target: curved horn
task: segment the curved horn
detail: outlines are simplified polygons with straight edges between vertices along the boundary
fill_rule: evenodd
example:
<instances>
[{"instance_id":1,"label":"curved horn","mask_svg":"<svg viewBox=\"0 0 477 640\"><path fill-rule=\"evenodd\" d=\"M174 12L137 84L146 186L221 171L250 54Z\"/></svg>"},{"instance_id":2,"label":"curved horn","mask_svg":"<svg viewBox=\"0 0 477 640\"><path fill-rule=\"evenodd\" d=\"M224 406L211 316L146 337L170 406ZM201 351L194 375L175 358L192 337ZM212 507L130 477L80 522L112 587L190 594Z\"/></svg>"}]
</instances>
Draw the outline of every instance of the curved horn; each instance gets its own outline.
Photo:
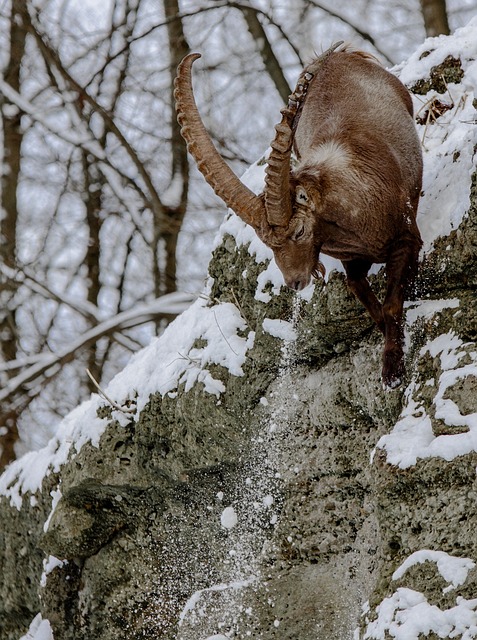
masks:
<instances>
[{"instance_id":1,"label":"curved horn","mask_svg":"<svg viewBox=\"0 0 477 640\"><path fill-rule=\"evenodd\" d=\"M194 159L203 176L219 197L245 222L257 229L262 227L265 217L263 198L255 194L242 183L219 154L212 141L203 123L194 98L191 77L192 62L201 57L199 53L193 53L186 56L179 65L174 85L174 95L178 121L181 127L181 133L187 144L187 149Z\"/></svg>"},{"instance_id":2,"label":"curved horn","mask_svg":"<svg viewBox=\"0 0 477 640\"><path fill-rule=\"evenodd\" d=\"M309 85L314 76L332 52L344 43L341 41L334 44L303 71L298 80L294 91L289 97L288 105L281 110L283 120L275 127L276 131L275 139L271 142L272 150L267 161L266 175L265 204L267 222L272 226L287 226L292 214L292 203L289 184L290 170L290 162L294 133Z\"/></svg>"},{"instance_id":3,"label":"curved horn","mask_svg":"<svg viewBox=\"0 0 477 640\"><path fill-rule=\"evenodd\" d=\"M290 162L293 139L292 125L298 106L289 99L289 106L281 110L282 116L281 122L275 126L276 134L271 144L272 149L267 161L265 184L265 205L267 221L270 226L287 226L292 214L292 204L289 184L290 180Z\"/></svg>"}]
</instances>

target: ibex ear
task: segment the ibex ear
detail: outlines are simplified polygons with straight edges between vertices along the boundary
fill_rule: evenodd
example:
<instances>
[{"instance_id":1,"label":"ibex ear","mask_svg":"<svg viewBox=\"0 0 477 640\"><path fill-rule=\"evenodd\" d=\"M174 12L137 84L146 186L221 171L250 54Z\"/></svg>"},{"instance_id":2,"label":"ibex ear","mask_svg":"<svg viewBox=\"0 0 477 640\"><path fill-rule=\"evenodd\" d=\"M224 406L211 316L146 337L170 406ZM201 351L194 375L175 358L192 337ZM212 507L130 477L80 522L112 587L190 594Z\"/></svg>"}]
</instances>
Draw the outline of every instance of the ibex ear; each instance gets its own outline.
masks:
<instances>
[{"instance_id":1,"label":"ibex ear","mask_svg":"<svg viewBox=\"0 0 477 640\"><path fill-rule=\"evenodd\" d=\"M296 190L296 200L298 203L305 204L309 204L309 198L307 193L305 189L302 185L297 185Z\"/></svg>"}]
</instances>

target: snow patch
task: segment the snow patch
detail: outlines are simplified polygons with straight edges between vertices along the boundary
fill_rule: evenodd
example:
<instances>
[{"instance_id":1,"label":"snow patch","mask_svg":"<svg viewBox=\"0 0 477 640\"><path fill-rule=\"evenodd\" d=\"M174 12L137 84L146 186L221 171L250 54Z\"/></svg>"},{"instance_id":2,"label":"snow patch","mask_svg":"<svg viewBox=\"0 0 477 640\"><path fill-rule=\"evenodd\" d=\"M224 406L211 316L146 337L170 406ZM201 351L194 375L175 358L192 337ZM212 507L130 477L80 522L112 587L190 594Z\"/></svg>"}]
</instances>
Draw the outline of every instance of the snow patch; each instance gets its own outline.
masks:
<instances>
[{"instance_id":1,"label":"snow patch","mask_svg":"<svg viewBox=\"0 0 477 640\"><path fill-rule=\"evenodd\" d=\"M461 597L456 598L456 605L443 611L435 605L430 604L422 593L406 588L400 588L391 596L384 599L376 609L378 615L376 620L368 623L366 632L362 639L384 640L391 637L397 640L418 640L423 637L427 637L432 633L441 638L457 637L467 640L477 637L477 599L467 600Z\"/></svg>"},{"instance_id":2,"label":"snow patch","mask_svg":"<svg viewBox=\"0 0 477 640\"><path fill-rule=\"evenodd\" d=\"M50 513L47 519L44 524L43 529L45 533L47 532L53 515L57 505L62 497L61 489L53 490L50 493L52 499L52 505Z\"/></svg>"},{"instance_id":3,"label":"snow patch","mask_svg":"<svg viewBox=\"0 0 477 640\"><path fill-rule=\"evenodd\" d=\"M445 552L429 550L420 550L410 555L396 570L392 576L392 580L397 580L401 579L410 567L427 562L435 562L438 570L440 574L449 585L442 590L444 594L464 584L467 578L469 571L475 567L475 562L468 558L464 558L453 556Z\"/></svg>"},{"instance_id":4,"label":"snow patch","mask_svg":"<svg viewBox=\"0 0 477 640\"><path fill-rule=\"evenodd\" d=\"M37 615L33 620L30 625L28 632L19 639L21 640L54 640L53 633L50 624L48 620L43 620L41 614L37 614Z\"/></svg>"},{"instance_id":5,"label":"snow patch","mask_svg":"<svg viewBox=\"0 0 477 640\"><path fill-rule=\"evenodd\" d=\"M476 113L472 102L476 99L477 53L477 19L473 18L467 26L459 29L452 35L427 39L405 63L393 69L403 83L410 87L421 79L430 77L430 69L440 64L449 56L460 60L464 76L459 84L448 84L448 90L444 95L431 91L425 96L413 96L415 112L423 114L429 107L430 102L434 97L452 107L430 125L416 125L423 144L424 163L423 190L417 220L424 243L423 252L428 253L438 237L445 236L458 227L470 206L470 178L476 167L476 158L473 150L477 141Z\"/></svg>"},{"instance_id":6,"label":"snow patch","mask_svg":"<svg viewBox=\"0 0 477 640\"><path fill-rule=\"evenodd\" d=\"M45 587L47 582L47 577L55 568L65 566L63 565L68 564L68 560L60 560L55 557L50 555L48 558L43 560L43 572L41 576L40 583L40 587Z\"/></svg>"},{"instance_id":7,"label":"snow patch","mask_svg":"<svg viewBox=\"0 0 477 640\"><path fill-rule=\"evenodd\" d=\"M22 505L23 496L28 493L34 494L41 488L43 479L52 472L57 473L66 461L73 443L77 452L86 442L90 442L94 446L98 446L100 437L104 430L107 423L97 417L97 410L104 402L97 396L93 396L91 400L83 403L66 416L60 424L56 434L42 450L26 453L23 457L9 465L0 477L0 495L4 495L10 500L10 504L20 510Z\"/></svg>"},{"instance_id":8,"label":"snow patch","mask_svg":"<svg viewBox=\"0 0 477 640\"><path fill-rule=\"evenodd\" d=\"M295 341L297 337L297 333L292 323L288 321L277 319L271 319L265 318L262 325L265 332L273 336L287 341Z\"/></svg>"},{"instance_id":9,"label":"snow patch","mask_svg":"<svg viewBox=\"0 0 477 640\"><path fill-rule=\"evenodd\" d=\"M435 419L441 420L450 427L466 427L467 431L454 434L434 435L431 419L427 414L423 402L419 400L419 386L415 380L411 382L404 394L404 406L399 419L391 432L380 439L376 447L386 451L387 462L404 469L416 464L417 460L432 457L440 457L447 461L477 450L477 412L463 415L454 401L445 397L446 391L459 380L471 376L477 376L477 352L469 350L469 346L451 331L428 342L420 351L421 357L429 353L433 359L439 356L442 371L437 382L437 392L434 397ZM465 357L469 358L473 361L460 367L460 361Z\"/></svg>"},{"instance_id":10,"label":"snow patch","mask_svg":"<svg viewBox=\"0 0 477 640\"><path fill-rule=\"evenodd\" d=\"M442 311L447 308L457 308L461 305L459 299L455 298L451 299L431 300L419 300L405 303L406 315L406 322L409 326L413 324L419 319L430 319L437 313Z\"/></svg>"}]
</instances>

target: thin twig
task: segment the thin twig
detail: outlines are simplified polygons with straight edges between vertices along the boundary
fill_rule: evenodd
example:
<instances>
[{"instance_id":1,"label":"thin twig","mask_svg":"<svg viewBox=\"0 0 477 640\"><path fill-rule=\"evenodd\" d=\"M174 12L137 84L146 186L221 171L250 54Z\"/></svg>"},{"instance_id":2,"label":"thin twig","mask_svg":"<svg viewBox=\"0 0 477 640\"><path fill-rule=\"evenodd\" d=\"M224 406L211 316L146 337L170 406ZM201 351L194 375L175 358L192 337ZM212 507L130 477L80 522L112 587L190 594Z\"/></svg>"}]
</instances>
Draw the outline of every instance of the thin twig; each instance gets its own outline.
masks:
<instances>
[{"instance_id":1,"label":"thin twig","mask_svg":"<svg viewBox=\"0 0 477 640\"><path fill-rule=\"evenodd\" d=\"M228 345L234 354L238 356L239 354L234 350L230 344L230 343L225 335L222 330L218 322L216 315L215 310L213 310L213 314L218 328L221 334Z\"/></svg>"},{"instance_id":2,"label":"thin twig","mask_svg":"<svg viewBox=\"0 0 477 640\"><path fill-rule=\"evenodd\" d=\"M126 408L121 406L110 398L101 387L92 374L89 369L86 369L86 373L94 385L97 389L99 393L113 408L126 414L136 414L136 408Z\"/></svg>"},{"instance_id":3,"label":"thin twig","mask_svg":"<svg viewBox=\"0 0 477 640\"><path fill-rule=\"evenodd\" d=\"M242 308L239 302L236 294L233 288L231 288L231 293L235 304L239 310L241 315L244 319L249 327L251 327L251 324L244 313Z\"/></svg>"},{"instance_id":4,"label":"thin twig","mask_svg":"<svg viewBox=\"0 0 477 640\"><path fill-rule=\"evenodd\" d=\"M199 358L193 358L188 355L185 355L178 351L177 353L178 353L180 357L175 359L170 362L168 366L169 366L178 360L185 360L189 362L191 364L200 366L201 362Z\"/></svg>"}]
</instances>

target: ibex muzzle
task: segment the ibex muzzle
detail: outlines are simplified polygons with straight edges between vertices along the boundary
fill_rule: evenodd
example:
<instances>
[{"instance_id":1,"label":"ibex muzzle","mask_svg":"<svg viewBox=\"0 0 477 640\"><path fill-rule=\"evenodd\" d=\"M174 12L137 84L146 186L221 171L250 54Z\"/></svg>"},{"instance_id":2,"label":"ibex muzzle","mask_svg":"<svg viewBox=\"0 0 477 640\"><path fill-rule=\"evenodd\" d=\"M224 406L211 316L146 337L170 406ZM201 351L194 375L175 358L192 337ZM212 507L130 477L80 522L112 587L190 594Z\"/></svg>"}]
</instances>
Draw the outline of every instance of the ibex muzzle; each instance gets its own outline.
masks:
<instances>
[{"instance_id":1,"label":"ibex muzzle","mask_svg":"<svg viewBox=\"0 0 477 640\"><path fill-rule=\"evenodd\" d=\"M200 171L219 197L255 230L264 243L271 248L288 287L300 290L325 270L319 260L320 252L341 260L346 271L348 285L365 307L385 337L382 374L384 384L391 389L400 386L404 374L402 317L405 291L412 283L417 269L418 256L422 241L415 221L422 180L422 152L414 125L412 102L408 91L398 79L384 69L370 55L349 50L337 43L304 70L278 124L267 164L264 193L257 196L241 183L216 150L203 124L195 103L191 81L191 66L200 54L187 55L179 66L175 86L176 108L183 135ZM375 296L366 277L372 263L386 263L387 291L383 305ZM299 162L293 171L290 163L292 148Z\"/></svg>"}]
</instances>

